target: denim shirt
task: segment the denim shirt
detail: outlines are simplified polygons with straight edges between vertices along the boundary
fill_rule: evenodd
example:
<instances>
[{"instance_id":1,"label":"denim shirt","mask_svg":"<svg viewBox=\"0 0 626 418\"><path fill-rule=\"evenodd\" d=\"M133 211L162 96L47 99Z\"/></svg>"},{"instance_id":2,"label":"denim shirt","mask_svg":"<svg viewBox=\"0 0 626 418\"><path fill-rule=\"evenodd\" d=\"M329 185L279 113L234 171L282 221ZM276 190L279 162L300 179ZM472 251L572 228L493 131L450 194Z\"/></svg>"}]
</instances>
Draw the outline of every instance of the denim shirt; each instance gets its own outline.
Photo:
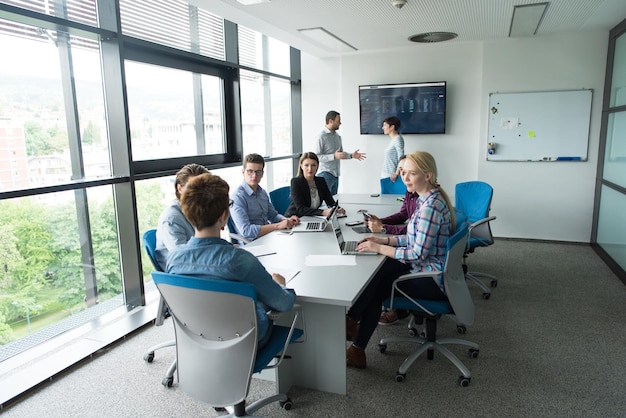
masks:
<instances>
[{"instance_id":1,"label":"denim shirt","mask_svg":"<svg viewBox=\"0 0 626 418\"><path fill-rule=\"evenodd\" d=\"M233 206L230 211L231 216L239 234L248 239L253 240L257 238L260 230L260 226L272 223L278 223L285 217L278 213L270 201L268 193L259 185L256 192L244 181L235 191L231 197L233 201Z\"/></svg>"},{"instance_id":2,"label":"denim shirt","mask_svg":"<svg viewBox=\"0 0 626 418\"><path fill-rule=\"evenodd\" d=\"M266 313L267 310L288 311L293 307L296 298L295 293L284 288L277 284L254 255L242 249L236 247L221 238L200 238L192 237L187 244L176 248L169 255L166 272L196 277L230 280L250 283L254 285L257 295L257 314L259 347L263 345L269 337L269 331L272 324Z\"/></svg>"},{"instance_id":3,"label":"denim shirt","mask_svg":"<svg viewBox=\"0 0 626 418\"><path fill-rule=\"evenodd\" d=\"M162 270L165 268L169 253L178 246L186 244L190 238L194 236L194 229L193 227L182 212L179 201L175 199L161 214L157 225L156 238L156 255L157 261Z\"/></svg>"}]
</instances>

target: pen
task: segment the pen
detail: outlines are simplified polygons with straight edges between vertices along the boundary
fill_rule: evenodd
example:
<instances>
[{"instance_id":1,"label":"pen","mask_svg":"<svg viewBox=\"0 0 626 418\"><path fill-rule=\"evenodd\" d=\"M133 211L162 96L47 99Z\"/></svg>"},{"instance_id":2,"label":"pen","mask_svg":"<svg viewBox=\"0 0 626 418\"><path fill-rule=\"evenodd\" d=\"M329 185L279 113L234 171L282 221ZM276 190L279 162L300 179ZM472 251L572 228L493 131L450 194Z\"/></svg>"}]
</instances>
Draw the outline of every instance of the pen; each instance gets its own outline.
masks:
<instances>
[{"instance_id":1,"label":"pen","mask_svg":"<svg viewBox=\"0 0 626 418\"><path fill-rule=\"evenodd\" d=\"M298 272L291 277L286 283L288 283L294 279L300 272L299 270Z\"/></svg>"},{"instance_id":2,"label":"pen","mask_svg":"<svg viewBox=\"0 0 626 418\"><path fill-rule=\"evenodd\" d=\"M269 252L271 253L266 253L258 255L257 258L260 257L269 255L273 255L277 253L275 252Z\"/></svg>"}]
</instances>

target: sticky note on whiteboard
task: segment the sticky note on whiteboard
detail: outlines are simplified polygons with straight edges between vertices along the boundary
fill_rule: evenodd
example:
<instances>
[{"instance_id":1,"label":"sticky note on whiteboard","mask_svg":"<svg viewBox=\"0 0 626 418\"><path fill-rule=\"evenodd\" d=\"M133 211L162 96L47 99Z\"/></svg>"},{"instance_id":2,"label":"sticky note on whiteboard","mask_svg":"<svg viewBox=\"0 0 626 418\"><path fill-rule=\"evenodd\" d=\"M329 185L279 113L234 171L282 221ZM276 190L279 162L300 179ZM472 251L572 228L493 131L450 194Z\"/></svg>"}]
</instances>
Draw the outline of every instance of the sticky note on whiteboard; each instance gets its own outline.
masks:
<instances>
[{"instance_id":1,"label":"sticky note on whiteboard","mask_svg":"<svg viewBox=\"0 0 626 418\"><path fill-rule=\"evenodd\" d=\"M533 130L529 131L528 132L528 138L535 138L536 136L536 135L535 131L531 131Z\"/></svg>"}]
</instances>

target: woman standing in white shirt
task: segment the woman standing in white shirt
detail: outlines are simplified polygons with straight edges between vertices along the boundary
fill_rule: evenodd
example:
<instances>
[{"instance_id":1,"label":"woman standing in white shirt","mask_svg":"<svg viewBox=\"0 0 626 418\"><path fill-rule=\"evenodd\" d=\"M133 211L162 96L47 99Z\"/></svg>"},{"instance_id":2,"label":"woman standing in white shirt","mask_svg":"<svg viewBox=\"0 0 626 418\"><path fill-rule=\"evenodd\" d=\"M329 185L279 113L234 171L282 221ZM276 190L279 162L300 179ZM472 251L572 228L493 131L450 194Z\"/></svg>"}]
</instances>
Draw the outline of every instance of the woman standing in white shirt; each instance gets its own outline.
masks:
<instances>
[{"instance_id":1,"label":"woman standing in white shirt","mask_svg":"<svg viewBox=\"0 0 626 418\"><path fill-rule=\"evenodd\" d=\"M383 166L381 173L381 178L385 178L389 177L395 182L398 176L398 164L400 157L404 155L404 138L397 132L400 128L401 124L400 120L395 116L391 116L384 119L382 127L384 134L389 136L391 140L384 152Z\"/></svg>"}]
</instances>

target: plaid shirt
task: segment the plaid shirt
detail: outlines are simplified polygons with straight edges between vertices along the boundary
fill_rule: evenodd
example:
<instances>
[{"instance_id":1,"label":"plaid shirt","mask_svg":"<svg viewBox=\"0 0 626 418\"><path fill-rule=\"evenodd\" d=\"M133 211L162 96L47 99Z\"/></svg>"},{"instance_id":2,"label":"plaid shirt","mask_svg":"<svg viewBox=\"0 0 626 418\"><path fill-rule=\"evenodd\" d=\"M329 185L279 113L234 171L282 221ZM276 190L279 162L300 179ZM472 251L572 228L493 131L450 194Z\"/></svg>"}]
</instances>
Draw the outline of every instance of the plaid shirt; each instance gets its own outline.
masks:
<instances>
[{"instance_id":1,"label":"plaid shirt","mask_svg":"<svg viewBox=\"0 0 626 418\"><path fill-rule=\"evenodd\" d=\"M443 271L446 251L447 241L451 233L451 216L450 211L438 189L435 189L418 198L417 207L407 226L407 234L395 236L398 242L395 252L395 258L405 263L411 263L411 272L436 271ZM440 277L434 280L443 292L443 281Z\"/></svg>"}]
</instances>

